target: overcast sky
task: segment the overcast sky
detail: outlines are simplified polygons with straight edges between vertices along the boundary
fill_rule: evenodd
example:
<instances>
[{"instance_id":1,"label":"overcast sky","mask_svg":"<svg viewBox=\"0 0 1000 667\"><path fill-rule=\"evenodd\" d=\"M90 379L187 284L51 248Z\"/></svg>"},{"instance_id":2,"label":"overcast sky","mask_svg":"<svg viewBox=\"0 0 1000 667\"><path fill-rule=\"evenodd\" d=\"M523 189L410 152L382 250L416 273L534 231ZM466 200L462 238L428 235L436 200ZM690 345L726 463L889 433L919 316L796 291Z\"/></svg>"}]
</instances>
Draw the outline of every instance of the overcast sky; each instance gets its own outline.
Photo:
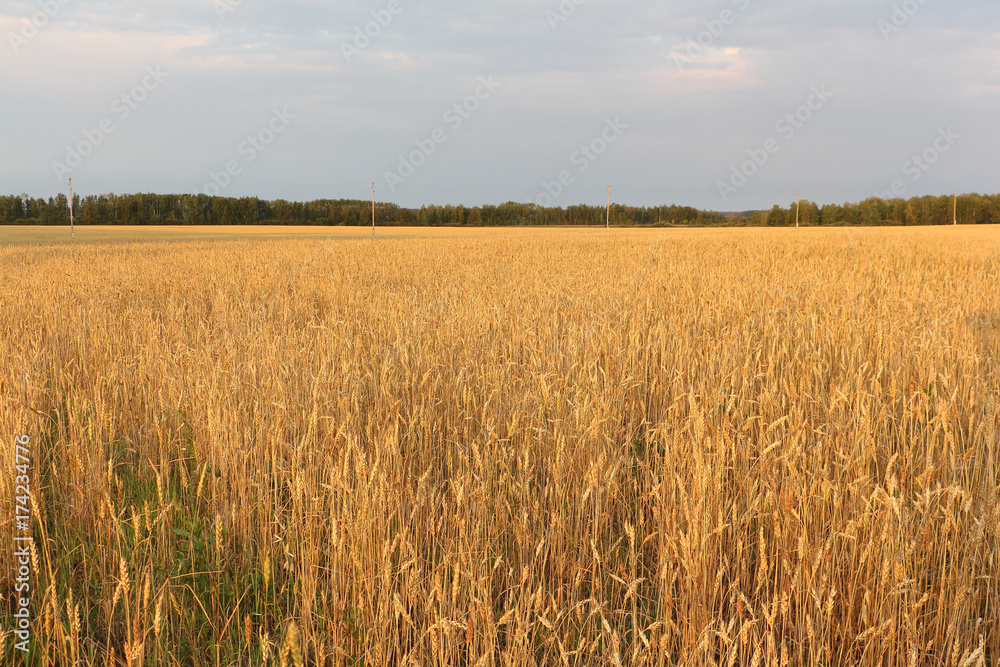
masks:
<instances>
[{"instance_id":1,"label":"overcast sky","mask_svg":"<svg viewBox=\"0 0 1000 667\"><path fill-rule=\"evenodd\" d=\"M995 0L714 0L710 1L584 0L375 0L364 2L305 0L106 0L0 0L0 193L48 197L64 190L70 176L78 194L138 192L219 194L273 199L368 198L374 180L378 199L403 205L500 203L508 200L564 205L605 202L608 184L617 203L678 204L717 210L745 210L792 202L800 185L804 198L821 203L856 201L896 188L903 196L965 192L1000 193L1000 14Z\"/></svg>"}]
</instances>

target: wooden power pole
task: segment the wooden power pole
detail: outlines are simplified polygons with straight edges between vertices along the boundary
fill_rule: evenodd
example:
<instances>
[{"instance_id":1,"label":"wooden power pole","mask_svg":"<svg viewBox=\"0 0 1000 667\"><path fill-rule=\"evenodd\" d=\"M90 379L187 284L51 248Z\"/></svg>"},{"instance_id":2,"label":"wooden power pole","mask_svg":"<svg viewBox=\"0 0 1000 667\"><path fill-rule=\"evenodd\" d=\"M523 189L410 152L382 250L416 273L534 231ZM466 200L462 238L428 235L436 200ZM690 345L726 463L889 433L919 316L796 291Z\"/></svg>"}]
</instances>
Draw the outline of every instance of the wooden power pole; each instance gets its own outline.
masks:
<instances>
[{"instance_id":1,"label":"wooden power pole","mask_svg":"<svg viewBox=\"0 0 1000 667\"><path fill-rule=\"evenodd\" d=\"M373 237L375 234L375 223L376 219L375 208L375 184L373 181L372 186L372 231Z\"/></svg>"},{"instance_id":2,"label":"wooden power pole","mask_svg":"<svg viewBox=\"0 0 1000 667\"><path fill-rule=\"evenodd\" d=\"M75 231L73 209L72 179L70 177L69 182L69 212L71 224L71 240L75 240Z\"/></svg>"},{"instance_id":3,"label":"wooden power pole","mask_svg":"<svg viewBox=\"0 0 1000 667\"><path fill-rule=\"evenodd\" d=\"M958 189L957 186L955 190L954 203L954 225L956 226L958 225L957 214L957 199Z\"/></svg>"},{"instance_id":4,"label":"wooden power pole","mask_svg":"<svg viewBox=\"0 0 1000 667\"><path fill-rule=\"evenodd\" d=\"M799 228L800 205L801 203L801 186L799 186L798 189L797 201L796 216L796 228Z\"/></svg>"},{"instance_id":5,"label":"wooden power pole","mask_svg":"<svg viewBox=\"0 0 1000 667\"><path fill-rule=\"evenodd\" d=\"M610 214L611 192L611 185L608 188L608 198L607 209L606 226L609 231L610 229Z\"/></svg>"}]
</instances>

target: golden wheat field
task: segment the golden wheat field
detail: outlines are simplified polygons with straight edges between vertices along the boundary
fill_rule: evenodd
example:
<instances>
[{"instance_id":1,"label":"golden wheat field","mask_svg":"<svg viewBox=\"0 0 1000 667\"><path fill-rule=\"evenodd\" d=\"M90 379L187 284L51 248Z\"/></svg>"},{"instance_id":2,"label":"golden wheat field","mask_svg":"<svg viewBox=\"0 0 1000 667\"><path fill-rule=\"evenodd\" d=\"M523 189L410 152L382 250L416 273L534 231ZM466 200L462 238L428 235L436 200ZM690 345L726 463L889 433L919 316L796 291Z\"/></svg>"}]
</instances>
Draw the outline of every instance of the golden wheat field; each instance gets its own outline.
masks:
<instances>
[{"instance_id":1,"label":"golden wheat field","mask_svg":"<svg viewBox=\"0 0 1000 667\"><path fill-rule=\"evenodd\" d=\"M1000 662L1000 228L579 231L505 231L366 238L263 238L0 247L0 465L0 536L16 534L15 438L29 436L32 523L30 654L16 649L17 570L11 538L0 549L2 660L29 665L321 665L384 666L673 665L738 666L875 665L982 667Z\"/></svg>"}]
</instances>

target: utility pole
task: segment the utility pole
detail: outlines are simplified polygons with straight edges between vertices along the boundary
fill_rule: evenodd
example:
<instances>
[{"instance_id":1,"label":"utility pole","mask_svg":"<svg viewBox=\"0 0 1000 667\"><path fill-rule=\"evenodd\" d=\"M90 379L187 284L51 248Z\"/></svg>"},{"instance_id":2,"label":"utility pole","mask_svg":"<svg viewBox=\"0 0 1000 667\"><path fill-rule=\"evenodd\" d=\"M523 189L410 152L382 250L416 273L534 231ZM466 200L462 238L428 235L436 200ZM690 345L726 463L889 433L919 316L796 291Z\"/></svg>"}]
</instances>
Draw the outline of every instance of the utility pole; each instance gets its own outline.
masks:
<instances>
[{"instance_id":1,"label":"utility pole","mask_svg":"<svg viewBox=\"0 0 1000 667\"><path fill-rule=\"evenodd\" d=\"M796 228L799 228L799 216L801 200L801 185L798 188L798 193L796 213Z\"/></svg>"},{"instance_id":2,"label":"utility pole","mask_svg":"<svg viewBox=\"0 0 1000 667\"><path fill-rule=\"evenodd\" d=\"M373 181L372 186L372 233L375 237L375 222L376 218L375 209L375 184Z\"/></svg>"},{"instance_id":3,"label":"utility pole","mask_svg":"<svg viewBox=\"0 0 1000 667\"><path fill-rule=\"evenodd\" d=\"M69 182L69 210L71 225L71 240L75 240L75 231L73 209L72 179L70 177Z\"/></svg>"},{"instance_id":4,"label":"utility pole","mask_svg":"<svg viewBox=\"0 0 1000 667\"><path fill-rule=\"evenodd\" d=\"M957 186L955 190L954 205L954 225L956 226L958 225L957 212L957 199L958 189Z\"/></svg>"},{"instance_id":5,"label":"utility pole","mask_svg":"<svg viewBox=\"0 0 1000 667\"><path fill-rule=\"evenodd\" d=\"M608 194L607 215L607 219L606 226L609 231L610 229L610 214L611 192L611 186L608 186Z\"/></svg>"}]
</instances>

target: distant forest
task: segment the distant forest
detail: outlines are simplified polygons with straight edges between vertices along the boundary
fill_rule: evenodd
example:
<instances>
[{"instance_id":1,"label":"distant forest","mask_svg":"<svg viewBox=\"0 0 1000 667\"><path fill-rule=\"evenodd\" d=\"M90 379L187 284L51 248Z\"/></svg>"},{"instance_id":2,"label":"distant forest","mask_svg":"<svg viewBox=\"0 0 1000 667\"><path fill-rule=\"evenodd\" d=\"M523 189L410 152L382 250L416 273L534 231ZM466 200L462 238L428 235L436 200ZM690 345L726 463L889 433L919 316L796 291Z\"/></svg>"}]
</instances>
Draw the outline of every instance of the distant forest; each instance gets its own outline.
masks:
<instances>
[{"instance_id":1,"label":"distant forest","mask_svg":"<svg viewBox=\"0 0 1000 667\"><path fill-rule=\"evenodd\" d=\"M304 203L253 198L229 198L200 195L113 194L98 196L74 197L75 224L83 225L248 225L365 226L371 225L371 202L354 200L320 200ZM604 226L607 210L602 206L575 205L564 208L545 208L529 203L510 203L472 207L431 205L414 210L387 203L376 203L376 224L385 226ZM950 196L928 196L909 199L868 199L858 204L822 205L801 201L800 224L808 226L950 225L954 214L954 199ZM784 226L795 225L796 203L788 207L774 206L771 210L736 213L706 212L683 206L636 207L612 205L611 224L617 226ZM69 225L68 198L62 194L48 200L23 196L0 197L0 225ZM969 194L958 197L958 219L961 224L1000 224L1000 195Z\"/></svg>"}]
</instances>

